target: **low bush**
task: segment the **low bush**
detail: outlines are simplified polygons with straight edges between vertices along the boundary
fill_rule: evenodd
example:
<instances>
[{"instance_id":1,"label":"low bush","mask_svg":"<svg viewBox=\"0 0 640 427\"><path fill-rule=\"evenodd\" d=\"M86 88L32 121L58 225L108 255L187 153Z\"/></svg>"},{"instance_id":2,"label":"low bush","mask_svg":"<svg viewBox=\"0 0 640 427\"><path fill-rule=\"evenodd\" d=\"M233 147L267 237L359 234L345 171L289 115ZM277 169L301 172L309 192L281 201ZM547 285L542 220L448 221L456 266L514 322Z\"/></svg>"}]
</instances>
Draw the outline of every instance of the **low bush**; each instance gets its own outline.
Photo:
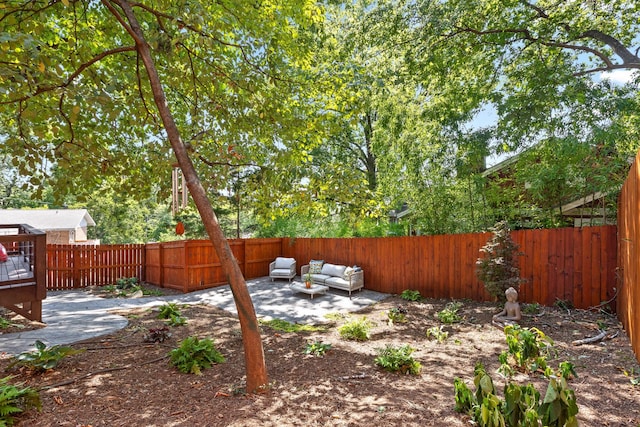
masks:
<instances>
[{"instance_id":1,"label":"low bush","mask_svg":"<svg viewBox=\"0 0 640 427\"><path fill-rule=\"evenodd\" d=\"M189 373L197 375L201 375L203 369L209 368L214 364L224 363L226 358L215 348L213 340L209 338L200 340L196 337L188 337L181 342L179 347L174 349L169 352L172 364L184 373Z\"/></svg>"},{"instance_id":2,"label":"low bush","mask_svg":"<svg viewBox=\"0 0 640 427\"><path fill-rule=\"evenodd\" d=\"M405 374L419 375L422 365L411 356L414 350L414 349L407 345L396 347L388 345L384 348L378 350L378 355L375 359L375 364L391 372L399 372Z\"/></svg>"},{"instance_id":3,"label":"low bush","mask_svg":"<svg viewBox=\"0 0 640 427\"><path fill-rule=\"evenodd\" d=\"M363 341L367 341L370 337L370 333L372 325L371 322L366 319L366 317L362 317L361 319L357 319L347 323L339 327L338 331L341 337L348 340Z\"/></svg>"}]
</instances>

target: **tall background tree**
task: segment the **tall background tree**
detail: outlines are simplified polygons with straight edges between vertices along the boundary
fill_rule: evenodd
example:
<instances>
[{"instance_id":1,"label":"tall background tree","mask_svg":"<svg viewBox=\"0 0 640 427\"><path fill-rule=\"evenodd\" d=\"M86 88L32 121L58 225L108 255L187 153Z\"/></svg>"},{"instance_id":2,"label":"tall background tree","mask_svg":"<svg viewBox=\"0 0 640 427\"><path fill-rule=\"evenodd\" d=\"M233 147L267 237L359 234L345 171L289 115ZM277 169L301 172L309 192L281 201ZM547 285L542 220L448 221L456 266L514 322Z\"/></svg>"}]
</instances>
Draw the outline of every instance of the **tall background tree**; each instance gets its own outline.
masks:
<instances>
[{"instance_id":1,"label":"tall background tree","mask_svg":"<svg viewBox=\"0 0 640 427\"><path fill-rule=\"evenodd\" d=\"M413 164L396 167L392 181L400 184L394 192L409 194L410 203L418 213L416 220L429 232L462 231L486 227L501 213L488 208L486 181L476 173L461 175L460 170L471 171L477 167L478 155L501 155L541 150L539 158L552 147L571 147L583 156L561 156L567 150L558 150L554 160L527 164L537 177L556 176L546 184L530 188L534 199L563 198L548 186L562 183L562 194L583 195L595 186L576 187L579 182L594 184L592 172L580 167L590 156L607 153L597 175L610 180L604 183L604 191L619 187L626 158L638 149L638 70L640 66L638 55L639 13L637 4L621 1L566 2L507 0L486 0L474 2L451 0L441 2L390 0L378 2L362 15L361 21L368 40L385 54L404 59L405 79L414 81L420 89L420 127L425 130L424 136L413 137L416 127L403 127L395 141L402 159L414 159ZM622 70L634 76L623 84L614 84L607 73ZM492 111L496 120L481 122L487 111ZM508 194L500 203L511 203ZM562 170L572 173L564 176L557 175ZM615 200L617 189L608 196ZM403 111L398 117L407 119Z\"/></svg>"}]
</instances>

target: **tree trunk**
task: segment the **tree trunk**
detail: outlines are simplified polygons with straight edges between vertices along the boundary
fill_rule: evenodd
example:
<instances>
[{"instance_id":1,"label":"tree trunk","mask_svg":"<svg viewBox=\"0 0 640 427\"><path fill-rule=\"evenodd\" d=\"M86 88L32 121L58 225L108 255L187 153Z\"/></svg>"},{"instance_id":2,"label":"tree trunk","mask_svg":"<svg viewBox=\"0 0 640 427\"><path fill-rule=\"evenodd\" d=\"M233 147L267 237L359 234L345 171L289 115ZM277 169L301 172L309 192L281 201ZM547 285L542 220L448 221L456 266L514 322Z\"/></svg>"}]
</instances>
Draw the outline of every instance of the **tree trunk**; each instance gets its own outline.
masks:
<instances>
[{"instance_id":1,"label":"tree trunk","mask_svg":"<svg viewBox=\"0 0 640 427\"><path fill-rule=\"evenodd\" d=\"M259 326L253 304L248 291L244 277L223 233L206 192L200 181L194 166L182 141L179 132L169 108L148 44L128 0L102 0L103 4L112 12L135 41L138 52L143 62L149 77L154 98L165 129L179 165L183 172L187 186L201 217L206 230L215 249L231 287L238 313L242 333L246 367L246 382L247 392L267 392L268 380ZM114 8L111 2L119 5L125 14L128 25Z\"/></svg>"}]
</instances>

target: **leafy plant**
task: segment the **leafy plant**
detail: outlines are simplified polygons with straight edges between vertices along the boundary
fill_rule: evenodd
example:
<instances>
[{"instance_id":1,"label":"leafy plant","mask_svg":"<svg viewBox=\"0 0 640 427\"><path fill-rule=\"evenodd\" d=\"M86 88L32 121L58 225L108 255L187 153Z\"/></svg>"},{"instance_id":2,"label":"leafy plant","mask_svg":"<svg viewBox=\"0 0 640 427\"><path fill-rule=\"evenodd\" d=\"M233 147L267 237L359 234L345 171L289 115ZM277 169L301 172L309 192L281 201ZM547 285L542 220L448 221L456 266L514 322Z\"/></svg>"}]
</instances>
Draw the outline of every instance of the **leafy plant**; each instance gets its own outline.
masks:
<instances>
[{"instance_id":1,"label":"leafy plant","mask_svg":"<svg viewBox=\"0 0 640 427\"><path fill-rule=\"evenodd\" d=\"M576 416L578 412L574 392L567 387L566 379L560 375L548 376L550 382L544 400L540 402L540 395L531 384L521 386L508 382L504 389L504 401L498 397L491 378L486 371L481 363L477 363L474 372L474 383L477 389L474 395L460 378L454 378L455 411L468 413L479 426L516 426L527 427L552 426L577 426Z\"/></svg>"},{"instance_id":2,"label":"leafy plant","mask_svg":"<svg viewBox=\"0 0 640 427\"><path fill-rule=\"evenodd\" d=\"M422 367L420 363L414 359L411 355L415 350L408 345L397 347L388 345L384 348L378 350L378 355L375 359L375 364L391 372L399 372L406 374L418 375L420 372Z\"/></svg>"},{"instance_id":3,"label":"leafy plant","mask_svg":"<svg viewBox=\"0 0 640 427\"><path fill-rule=\"evenodd\" d=\"M138 284L138 279L135 277L132 277L128 278L121 278L116 280L116 287L120 290L126 291L127 290L131 290L136 288Z\"/></svg>"},{"instance_id":4,"label":"leafy plant","mask_svg":"<svg viewBox=\"0 0 640 427\"><path fill-rule=\"evenodd\" d=\"M142 289L143 293L143 295L148 296L161 296L165 294L160 290L156 289L155 289Z\"/></svg>"},{"instance_id":5,"label":"leafy plant","mask_svg":"<svg viewBox=\"0 0 640 427\"><path fill-rule=\"evenodd\" d=\"M573 303L569 300L560 299L556 299L555 303L554 304L555 306L564 310L570 310L574 308Z\"/></svg>"},{"instance_id":6,"label":"leafy plant","mask_svg":"<svg viewBox=\"0 0 640 427\"><path fill-rule=\"evenodd\" d=\"M480 250L484 255L476 261L476 273L479 280L484 283L485 288L489 294L503 302L506 300L504 293L510 287L514 287L517 291L522 281L519 275L519 270L516 257L521 254L511 236L509 227L505 221L500 221L491 230L493 235L489 240Z\"/></svg>"},{"instance_id":7,"label":"leafy plant","mask_svg":"<svg viewBox=\"0 0 640 427\"><path fill-rule=\"evenodd\" d=\"M406 308L400 307L393 307L387 311L387 316L389 320L388 324L392 325L395 323L402 323L406 322L406 316L408 312Z\"/></svg>"},{"instance_id":8,"label":"leafy plant","mask_svg":"<svg viewBox=\"0 0 640 427\"><path fill-rule=\"evenodd\" d=\"M504 394L505 398L504 405L504 413L506 424L510 426L535 427L539 427L539 416L538 411L540 399L540 393L536 390L532 384L521 386L511 383L505 384Z\"/></svg>"},{"instance_id":9,"label":"leafy plant","mask_svg":"<svg viewBox=\"0 0 640 427\"><path fill-rule=\"evenodd\" d=\"M170 326L182 326L186 324L188 320L184 317L180 315L176 316L177 315L170 315L172 316L168 319L167 324Z\"/></svg>"},{"instance_id":10,"label":"leafy plant","mask_svg":"<svg viewBox=\"0 0 640 427\"><path fill-rule=\"evenodd\" d=\"M362 317L361 319L357 319L347 323L339 327L338 330L342 338L349 340L362 341L367 341L370 337L370 331L372 326L371 322L366 319L366 317Z\"/></svg>"},{"instance_id":11,"label":"leafy plant","mask_svg":"<svg viewBox=\"0 0 640 427\"><path fill-rule=\"evenodd\" d=\"M29 387L22 387L18 385L8 384L13 377L9 376L0 379L0 426L11 426L14 422L14 415L18 414L32 408L41 409L41 403L38 391Z\"/></svg>"},{"instance_id":12,"label":"leafy plant","mask_svg":"<svg viewBox=\"0 0 640 427\"><path fill-rule=\"evenodd\" d=\"M462 318L458 313L463 304L459 302L449 302L445 307L445 308L437 313L438 318L442 323L449 324L460 322Z\"/></svg>"},{"instance_id":13,"label":"leafy plant","mask_svg":"<svg viewBox=\"0 0 640 427\"><path fill-rule=\"evenodd\" d=\"M575 370L575 366L570 362L566 361L559 363L559 374L561 377L566 379L577 378L578 376Z\"/></svg>"},{"instance_id":14,"label":"leafy plant","mask_svg":"<svg viewBox=\"0 0 640 427\"><path fill-rule=\"evenodd\" d=\"M170 319L173 317L182 317L180 312L179 307L176 303L166 303L159 307L159 313L157 317L161 319Z\"/></svg>"},{"instance_id":15,"label":"leafy plant","mask_svg":"<svg viewBox=\"0 0 640 427\"><path fill-rule=\"evenodd\" d=\"M516 367L523 371L535 371L539 369L546 370L546 358L554 342L540 330L536 328L523 328L517 325L507 325L504 330L508 347L508 355L501 355L500 360L502 364L508 363L510 357L514 360Z\"/></svg>"},{"instance_id":16,"label":"leafy plant","mask_svg":"<svg viewBox=\"0 0 640 427\"><path fill-rule=\"evenodd\" d=\"M401 298L408 301L420 301L422 298L420 292L416 290L410 290L408 289L403 291L400 295Z\"/></svg>"},{"instance_id":17,"label":"leafy plant","mask_svg":"<svg viewBox=\"0 0 640 427\"><path fill-rule=\"evenodd\" d=\"M448 337L448 332L443 330L443 326L442 325L438 327L436 326L427 329L426 333L426 337L429 339L435 339L440 343L445 342Z\"/></svg>"},{"instance_id":18,"label":"leafy plant","mask_svg":"<svg viewBox=\"0 0 640 427\"><path fill-rule=\"evenodd\" d=\"M0 329L6 329L10 327L20 326L20 325L12 323L11 321L3 317L0 317Z\"/></svg>"},{"instance_id":19,"label":"leafy plant","mask_svg":"<svg viewBox=\"0 0 640 427\"><path fill-rule=\"evenodd\" d=\"M64 357L80 353L85 350L78 350L68 346L63 346L57 345L48 347L40 340L35 341L36 350L31 352L24 352L14 357L14 360L7 366L10 368L16 365L21 365L37 371L43 371L55 368Z\"/></svg>"},{"instance_id":20,"label":"leafy plant","mask_svg":"<svg viewBox=\"0 0 640 427\"><path fill-rule=\"evenodd\" d=\"M534 302L532 303L526 304L522 304L522 312L528 314L536 314L540 312L541 308L540 304L536 303L538 302Z\"/></svg>"},{"instance_id":21,"label":"leafy plant","mask_svg":"<svg viewBox=\"0 0 640 427\"><path fill-rule=\"evenodd\" d=\"M208 338L202 340L192 336L185 339L180 343L179 347L174 349L169 352L171 363L184 373L191 373L197 375L201 375L203 369L209 368L214 364L224 363L226 358L215 348L213 340Z\"/></svg>"},{"instance_id":22,"label":"leafy plant","mask_svg":"<svg viewBox=\"0 0 640 427\"><path fill-rule=\"evenodd\" d=\"M322 341L311 342L307 343L305 349L304 354L313 354L319 356L323 356L332 346L331 344L320 342Z\"/></svg>"},{"instance_id":23,"label":"leafy plant","mask_svg":"<svg viewBox=\"0 0 640 427\"><path fill-rule=\"evenodd\" d=\"M576 417L578 410L574 391L568 388L567 383L565 378L561 376L551 376L549 384L544 398L538 412L540 414L543 426L556 427L561 427L563 426L570 427L579 426Z\"/></svg>"}]
</instances>

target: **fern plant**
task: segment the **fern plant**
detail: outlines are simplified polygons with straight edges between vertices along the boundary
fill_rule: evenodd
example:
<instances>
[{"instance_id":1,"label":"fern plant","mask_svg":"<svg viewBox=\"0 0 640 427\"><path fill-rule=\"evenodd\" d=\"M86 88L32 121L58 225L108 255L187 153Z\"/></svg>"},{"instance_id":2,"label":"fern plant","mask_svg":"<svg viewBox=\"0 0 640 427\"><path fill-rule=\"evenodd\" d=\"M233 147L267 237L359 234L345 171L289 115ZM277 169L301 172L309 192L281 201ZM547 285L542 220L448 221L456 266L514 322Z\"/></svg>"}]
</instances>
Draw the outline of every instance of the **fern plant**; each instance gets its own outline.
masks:
<instances>
[{"instance_id":1,"label":"fern plant","mask_svg":"<svg viewBox=\"0 0 640 427\"><path fill-rule=\"evenodd\" d=\"M14 416L31 408L41 409L41 403L39 394L36 390L29 387L23 387L8 383L13 377L9 376L4 378L0 379L0 427L13 425L14 421Z\"/></svg>"},{"instance_id":2,"label":"fern plant","mask_svg":"<svg viewBox=\"0 0 640 427\"><path fill-rule=\"evenodd\" d=\"M214 364L224 363L226 358L215 348L213 340L209 338L200 340L196 337L191 336L183 340L178 348L174 349L169 352L171 363L184 373L191 373L197 375L201 375L203 369L209 368Z\"/></svg>"}]
</instances>

